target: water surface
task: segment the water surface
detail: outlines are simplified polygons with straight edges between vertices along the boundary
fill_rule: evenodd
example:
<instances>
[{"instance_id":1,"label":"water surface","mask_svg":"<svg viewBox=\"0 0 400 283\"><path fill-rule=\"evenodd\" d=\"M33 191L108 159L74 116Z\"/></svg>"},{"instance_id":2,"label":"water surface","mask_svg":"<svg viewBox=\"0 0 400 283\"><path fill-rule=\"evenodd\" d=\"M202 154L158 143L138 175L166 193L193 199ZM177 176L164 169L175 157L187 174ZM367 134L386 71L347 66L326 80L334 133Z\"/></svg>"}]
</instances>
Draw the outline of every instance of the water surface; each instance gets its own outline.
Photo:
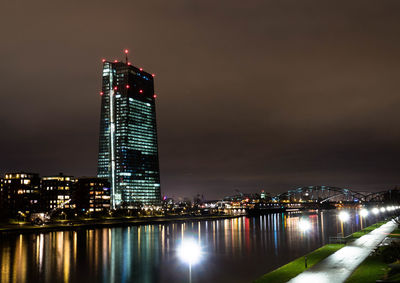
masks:
<instances>
[{"instance_id":1,"label":"water surface","mask_svg":"<svg viewBox=\"0 0 400 283\"><path fill-rule=\"evenodd\" d=\"M192 267L192 282L250 282L262 275L329 242L329 237L343 233L347 235L379 220L374 216L363 219L354 213L348 223L343 224L336 218L337 211L321 211L306 213L280 213L254 217L243 217L232 219L123 227L86 230L53 232L37 234L0 236L0 282L188 282L188 266L180 261L176 253L177 247L183 238L194 238L202 247L203 253L201 261ZM303 232L298 225L301 218L307 219L313 224L309 231Z\"/></svg>"}]
</instances>

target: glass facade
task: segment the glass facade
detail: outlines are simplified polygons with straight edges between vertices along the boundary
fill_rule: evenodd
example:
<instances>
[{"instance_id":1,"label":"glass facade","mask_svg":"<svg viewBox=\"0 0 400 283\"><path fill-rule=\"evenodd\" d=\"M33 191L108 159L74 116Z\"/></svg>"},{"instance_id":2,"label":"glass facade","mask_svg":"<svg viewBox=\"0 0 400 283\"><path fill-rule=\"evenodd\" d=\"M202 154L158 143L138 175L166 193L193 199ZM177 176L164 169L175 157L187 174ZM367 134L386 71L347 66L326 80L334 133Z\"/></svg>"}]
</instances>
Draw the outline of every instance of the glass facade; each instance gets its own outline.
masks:
<instances>
[{"instance_id":1,"label":"glass facade","mask_svg":"<svg viewBox=\"0 0 400 283\"><path fill-rule=\"evenodd\" d=\"M160 184L155 104L154 85L153 76L131 65L120 62L112 62L104 61L103 66L103 72L100 131L98 163L98 177L108 179L111 186L111 202L113 208L137 206L139 204L158 204L160 200Z\"/></svg>"}]
</instances>

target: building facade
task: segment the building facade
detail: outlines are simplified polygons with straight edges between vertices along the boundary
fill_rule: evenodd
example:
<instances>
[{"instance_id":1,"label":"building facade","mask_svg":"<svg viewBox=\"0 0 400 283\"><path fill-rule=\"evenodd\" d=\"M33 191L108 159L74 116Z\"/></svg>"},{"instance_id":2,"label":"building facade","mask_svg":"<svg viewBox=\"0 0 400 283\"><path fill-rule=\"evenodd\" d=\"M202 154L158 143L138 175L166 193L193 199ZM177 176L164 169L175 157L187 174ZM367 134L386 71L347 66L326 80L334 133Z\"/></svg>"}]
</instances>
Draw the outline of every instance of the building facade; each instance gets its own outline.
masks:
<instances>
[{"instance_id":1,"label":"building facade","mask_svg":"<svg viewBox=\"0 0 400 283\"><path fill-rule=\"evenodd\" d=\"M154 83L152 75L125 62L111 62L103 60L103 66L101 100L101 112L99 146L98 163L98 178L108 178L111 188L111 203L113 209L135 206L139 204L160 204L160 182L157 135Z\"/></svg>"},{"instance_id":2,"label":"building facade","mask_svg":"<svg viewBox=\"0 0 400 283\"><path fill-rule=\"evenodd\" d=\"M83 177L79 178L75 185L72 196L72 200L73 204L77 211L82 212L98 212L108 210L110 209L111 192L110 185L107 178L101 178Z\"/></svg>"},{"instance_id":3,"label":"building facade","mask_svg":"<svg viewBox=\"0 0 400 283\"><path fill-rule=\"evenodd\" d=\"M71 176L64 176L62 173L57 176L51 176L43 177L42 180L40 194L40 201L43 211L50 211L56 209L68 208L72 208L70 201L71 199L71 194L73 187L76 182L75 178Z\"/></svg>"},{"instance_id":4,"label":"building facade","mask_svg":"<svg viewBox=\"0 0 400 283\"><path fill-rule=\"evenodd\" d=\"M32 173L19 172L17 173L6 173L3 179L1 179L0 185L1 203L0 205L4 211L11 216L15 216L19 213L26 213L36 211L40 209L39 203L40 199L39 188L40 190L40 178L38 174Z\"/></svg>"}]
</instances>

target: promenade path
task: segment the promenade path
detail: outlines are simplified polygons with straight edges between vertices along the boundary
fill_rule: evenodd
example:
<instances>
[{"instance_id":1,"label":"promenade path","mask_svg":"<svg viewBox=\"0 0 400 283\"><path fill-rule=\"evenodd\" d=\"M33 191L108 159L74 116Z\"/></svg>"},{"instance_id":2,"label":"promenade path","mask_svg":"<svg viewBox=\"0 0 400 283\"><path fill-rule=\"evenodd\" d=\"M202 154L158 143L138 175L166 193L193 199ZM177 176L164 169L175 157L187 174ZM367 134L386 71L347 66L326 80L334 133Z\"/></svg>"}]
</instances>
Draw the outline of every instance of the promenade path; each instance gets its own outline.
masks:
<instances>
[{"instance_id":1,"label":"promenade path","mask_svg":"<svg viewBox=\"0 0 400 283\"><path fill-rule=\"evenodd\" d=\"M289 281L291 283L335 283L344 282L362 262L366 259L373 249L381 243L387 235L391 233L398 225L393 221L390 221L385 224L365 235L356 240L350 244L344 247L300 274Z\"/></svg>"}]
</instances>

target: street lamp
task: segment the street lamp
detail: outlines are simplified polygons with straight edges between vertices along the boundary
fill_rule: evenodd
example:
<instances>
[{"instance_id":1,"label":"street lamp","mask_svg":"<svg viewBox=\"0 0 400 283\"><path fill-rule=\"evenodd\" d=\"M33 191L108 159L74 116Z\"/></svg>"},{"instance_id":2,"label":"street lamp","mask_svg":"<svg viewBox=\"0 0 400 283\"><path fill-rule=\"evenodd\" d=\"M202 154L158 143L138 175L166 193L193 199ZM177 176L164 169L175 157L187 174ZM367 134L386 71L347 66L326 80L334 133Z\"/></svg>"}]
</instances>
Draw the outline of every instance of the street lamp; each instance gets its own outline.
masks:
<instances>
[{"instance_id":1,"label":"street lamp","mask_svg":"<svg viewBox=\"0 0 400 283\"><path fill-rule=\"evenodd\" d=\"M379 210L379 209L376 207L372 209L373 214L377 215L377 213L378 215L380 211Z\"/></svg>"},{"instance_id":2,"label":"street lamp","mask_svg":"<svg viewBox=\"0 0 400 283\"><path fill-rule=\"evenodd\" d=\"M363 220L367 217L369 213L367 209L366 208L362 208L359 213L361 217L361 230L363 230L363 222L364 222Z\"/></svg>"},{"instance_id":3,"label":"street lamp","mask_svg":"<svg viewBox=\"0 0 400 283\"><path fill-rule=\"evenodd\" d=\"M344 227L343 223L348 221L350 217L349 213L345 211L341 211L338 216L341 224L341 227L342 237L344 237Z\"/></svg>"},{"instance_id":4,"label":"street lamp","mask_svg":"<svg viewBox=\"0 0 400 283\"><path fill-rule=\"evenodd\" d=\"M309 220L307 219L300 219L299 224L298 222L299 227L302 232L306 232L311 229L312 226Z\"/></svg>"},{"instance_id":5,"label":"street lamp","mask_svg":"<svg viewBox=\"0 0 400 283\"><path fill-rule=\"evenodd\" d=\"M342 211L339 213L339 217L340 221L345 222L347 222L350 218L350 217L349 213L345 211Z\"/></svg>"},{"instance_id":6,"label":"street lamp","mask_svg":"<svg viewBox=\"0 0 400 283\"><path fill-rule=\"evenodd\" d=\"M364 217L368 216L369 213L367 209L361 209L360 214L363 218Z\"/></svg>"},{"instance_id":7,"label":"street lamp","mask_svg":"<svg viewBox=\"0 0 400 283\"><path fill-rule=\"evenodd\" d=\"M201 258L202 253L200 245L193 239L183 239L181 244L178 248L178 256L181 260L189 265L189 282L191 282L191 269L192 265L196 264Z\"/></svg>"}]
</instances>

